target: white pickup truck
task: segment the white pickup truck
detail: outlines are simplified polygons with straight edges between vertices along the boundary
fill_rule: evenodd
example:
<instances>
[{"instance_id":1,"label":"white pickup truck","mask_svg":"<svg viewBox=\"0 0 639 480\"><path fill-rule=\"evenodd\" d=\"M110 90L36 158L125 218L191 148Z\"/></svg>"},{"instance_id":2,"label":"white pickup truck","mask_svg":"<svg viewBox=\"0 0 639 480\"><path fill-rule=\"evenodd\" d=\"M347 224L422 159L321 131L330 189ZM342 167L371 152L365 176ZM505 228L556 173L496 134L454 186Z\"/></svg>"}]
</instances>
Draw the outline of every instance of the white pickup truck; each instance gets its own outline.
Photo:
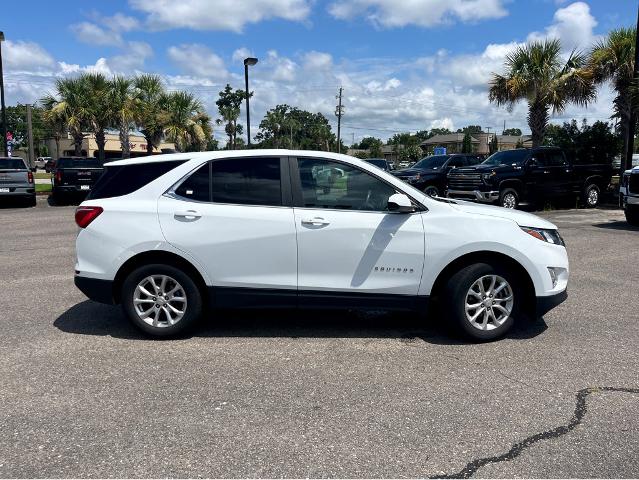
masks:
<instances>
[{"instance_id":1,"label":"white pickup truck","mask_svg":"<svg viewBox=\"0 0 639 480\"><path fill-rule=\"evenodd\" d=\"M627 221L633 225L639 225L639 166L635 166L633 169L624 171L620 184L619 195L620 205L624 210Z\"/></svg>"}]
</instances>

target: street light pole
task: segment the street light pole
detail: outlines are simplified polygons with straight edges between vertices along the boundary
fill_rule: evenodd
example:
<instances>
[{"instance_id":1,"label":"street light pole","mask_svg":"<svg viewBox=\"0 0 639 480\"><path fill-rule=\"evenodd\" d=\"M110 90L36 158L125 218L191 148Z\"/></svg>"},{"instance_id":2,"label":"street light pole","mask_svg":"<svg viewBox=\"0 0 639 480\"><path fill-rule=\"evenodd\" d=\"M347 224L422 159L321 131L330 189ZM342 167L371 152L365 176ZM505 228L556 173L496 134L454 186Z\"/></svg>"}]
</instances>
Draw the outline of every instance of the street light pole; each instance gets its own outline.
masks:
<instances>
[{"instance_id":1,"label":"street light pole","mask_svg":"<svg viewBox=\"0 0 639 480\"><path fill-rule=\"evenodd\" d=\"M251 144L250 125L250 113L249 98L250 96L249 91L248 68L250 66L254 66L258 61L258 59L253 57L249 57L244 59L245 75L245 86L246 104L247 126L247 144L250 148Z\"/></svg>"},{"instance_id":2,"label":"street light pole","mask_svg":"<svg viewBox=\"0 0 639 480\"><path fill-rule=\"evenodd\" d=\"M0 33L0 104L2 119L2 137L4 144L4 156L7 157L8 155L7 130L6 108L5 104L4 85L3 77L2 56L2 43L5 39L4 34L1 30Z\"/></svg>"}]
</instances>

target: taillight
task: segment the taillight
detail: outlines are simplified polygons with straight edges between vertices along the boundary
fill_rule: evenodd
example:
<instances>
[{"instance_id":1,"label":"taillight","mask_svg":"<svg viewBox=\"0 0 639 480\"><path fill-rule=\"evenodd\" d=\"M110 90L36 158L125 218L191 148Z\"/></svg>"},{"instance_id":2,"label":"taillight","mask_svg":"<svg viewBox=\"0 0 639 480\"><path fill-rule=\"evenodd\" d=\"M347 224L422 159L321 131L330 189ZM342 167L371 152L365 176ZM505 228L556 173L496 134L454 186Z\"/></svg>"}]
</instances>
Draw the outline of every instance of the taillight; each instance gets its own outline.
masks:
<instances>
[{"instance_id":1,"label":"taillight","mask_svg":"<svg viewBox=\"0 0 639 480\"><path fill-rule=\"evenodd\" d=\"M55 178L55 179L57 183L61 183L62 179L62 172L60 171L56 171Z\"/></svg>"},{"instance_id":2,"label":"taillight","mask_svg":"<svg viewBox=\"0 0 639 480\"><path fill-rule=\"evenodd\" d=\"M75 220L77 225L81 228L85 228L103 212L103 208L96 206L81 206L76 209L75 214Z\"/></svg>"},{"instance_id":3,"label":"taillight","mask_svg":"<svg viewBox=\"0 0 639 480\"><path fill-rule=\"evenodd\" d=\"M34 183L34 177L32 172L28 172L28 182L30 183Z\"/></svg>"}]
</instances>

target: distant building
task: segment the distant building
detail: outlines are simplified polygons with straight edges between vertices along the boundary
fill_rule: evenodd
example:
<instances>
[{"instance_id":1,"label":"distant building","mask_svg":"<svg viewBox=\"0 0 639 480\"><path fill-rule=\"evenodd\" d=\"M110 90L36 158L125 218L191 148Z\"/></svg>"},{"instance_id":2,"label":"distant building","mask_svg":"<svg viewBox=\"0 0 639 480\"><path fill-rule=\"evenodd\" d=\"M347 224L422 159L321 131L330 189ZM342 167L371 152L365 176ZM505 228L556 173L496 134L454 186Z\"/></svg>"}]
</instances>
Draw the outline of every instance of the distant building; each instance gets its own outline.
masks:
<instances>
[{"instance_id":1,"label":"distant building","mask_svg":"<svg viewBox=\"0 0 639 480\"><path fill-rule=\"evenodd\" d=\"M50 156L56 159L61 156L70 156L74 155L75 149L71 135L60 139L60 152L56 152L56 143L54 139L50 138L45 141ZM105 158L110 159L121 158L122 154L120 139L117 133L106 133ZM146 146L147 142L141 134L131 134L129 139L131 154L132 157L147 156ZM93 157L98 157L98 149L94 134L88 132L82 142L82 156ZM153 154L160 154L175 151L175 147L174 143L162 142L158 148L154 148Z\"/></svg>"},{"instance_id":2,"label":"distant building","mask_svg":"<svg viewBox=\"0 0 639 480\"><path fill-rule=\"evenodd\" d=\"M497 135L493 133L482 132L471 135L471 141L472 153L483 154L488 154L490 151L490 142L496 137L497 141L498 151L514 149L520 142L523 147L528 148L532 146L531 136L527 135L518 136L502 135ZM448 153L461 153L463 144L464 133L454 133L448 134L436 135L422 142L420 146L427 153L432 153L435 147L445 147Z\"/></svg>"}]
</instances>

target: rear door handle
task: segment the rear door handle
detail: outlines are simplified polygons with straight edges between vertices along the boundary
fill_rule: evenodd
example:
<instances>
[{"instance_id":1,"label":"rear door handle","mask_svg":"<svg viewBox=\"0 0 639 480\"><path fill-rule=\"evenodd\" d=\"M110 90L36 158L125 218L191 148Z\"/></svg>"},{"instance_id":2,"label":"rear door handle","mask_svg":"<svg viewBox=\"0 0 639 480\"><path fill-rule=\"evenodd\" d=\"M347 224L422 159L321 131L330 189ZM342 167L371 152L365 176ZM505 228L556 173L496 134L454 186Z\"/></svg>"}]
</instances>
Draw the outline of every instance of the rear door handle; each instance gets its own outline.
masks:
<instances>
[{"instance_id":1,"label":"rear door handle","mask_svg":"<svg viewBox=\"0 0 639 480\"><path fill-rule=\"evenodd\" d=\"M324 226L329 224L330 222L326 221L324 218L320 217L316 217L312 218L304 218L300 221L303 225Z\"/></svg>"},{"instance_id":2,"label":"rear door handle","mask_svg":"<svg viewBox=\"0 0 639 480\"><path fill-rule=\"evenodd\" d=\"M194 210L188 210L186 211L179 211L174 213L174 217L177 219L183 219L189 221L193 221L198 219L202 217L202 215L198 212Z\"/></svg>"}]
</instances>

